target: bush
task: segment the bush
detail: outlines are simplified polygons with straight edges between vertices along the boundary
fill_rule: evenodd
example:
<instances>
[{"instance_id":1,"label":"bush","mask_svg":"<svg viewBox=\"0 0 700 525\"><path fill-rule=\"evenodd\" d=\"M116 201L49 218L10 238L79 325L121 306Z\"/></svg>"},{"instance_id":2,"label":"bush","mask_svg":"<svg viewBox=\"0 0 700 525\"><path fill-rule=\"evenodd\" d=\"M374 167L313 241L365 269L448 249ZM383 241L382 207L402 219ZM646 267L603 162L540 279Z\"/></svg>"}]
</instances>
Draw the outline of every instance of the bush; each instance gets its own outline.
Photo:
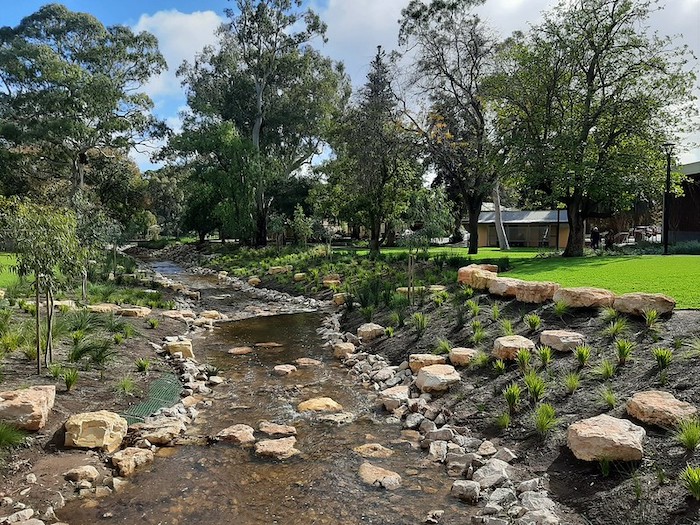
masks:
<instances>
[{"instance_id":1,"label":"bush","mask_svg":"<svg viewBox=\"0 0 700 525\"><path fill-rule=\"evenodd\" d=\"M452 348L451 344L448 340L440 338L438 341L437 347L434 349L433 354L440 355L449 354Z\"/></svg>"},{"instance_id":2,"label":"bush","mask_svg":"<svg viewBox=\"0 0 700 525\"><path fill-rule=\"evenodd\" d=\"M628 325L627 320L623 318L619 318L615 320L610 322L607 327L603 329L602 334L608 338L613 339L623 334L627 331Z\"/></svg>"},{"instance_id":3,"label":"bush","mask_svg":"<svg viewBox=\"0 0 700 525\"><path fill-rule=\"evenodd\" d=\"M501 331L503 336L509 336L514 335L514 331L513 326L511 321L507 319L503 319L501 322Z\"/></svg>"},{"instance_id":4,"label":"bush","mask_svg":"<svg viewBox=\"0 0 700 525\"><path fill-rule=\"evenodd\" d=\"M143 373L147 372L150 367L151 363L149 359L145 358L140 358L135 361L135 364L138 372L142 372Z\"/></svg>"},{"instance_id":5,"label":"bush","mask_svg":"<svg viewBox=\"0 0 700 525\"><path fill-rule=\"evenodd\" d=\"M514 414L516 409L519 404L521 399L522 391L520 387L517 383L512 383L502 392L508 406L509 414Z\"/></svg>"},{"instance_id":6,"label":"bush","mask_svg":"<svg viewBox=\"0 0 700 525\"><path fill-rule=\"evenodd\" d=\"M659 320L659 315L657 310L652 309L643 311L643 316L645 321L645 325L648 330L655 330L657 324Z\"/></svg>"},{"instance_id":7,"label":"bush","mask_svg":"<svg viewBox=\"0 0 700 525\"><path fill-rule=\"evenodd\" d=\"M564 384L566 388L568 394L572 394L579 388L580 384L580 375L575 372L569 372L564 378Z\"/></svg>"},{"instance_id":8,"label":"bush","mask_svg":"<svg viewBox=\"0 0 700 525\"><path fill-rule=\"evenodd\" d=\"M617 353L619 366L624 366L629 359L631 355L634 348L634 343L626 339L617 339L615 342Z\"/></svg>"},{"instance_id":9,"label":"bush","mask_svg":"<svg viewBox=\"0 0 700 525\"><path fill-rule=\"evenodd\" d=\"M489 355L482 351L480 351L470 360L470 367L475 368L482 368L488 365L489 361Z\"/></svg>"},{"instance_id":10,"label":"bush","mask_svg":"<svg viewBox=\"0 0 700 525\"><path fill-rule=\"evenodd\" d=\"M148 328L155 329L159 326L159 320L155 318L149 318L147 321Z\"/></svg>"},{"instance_id":11,"label":"bush","mask_svg":"<svg viewBox=\"0 0 700 525\"><path fill-rule=\"evenodd\" d=\"M510 426L511 422L511 417L510 413L506 411L499 415L496 419L496 424L499 429L504 430Z\"/></svg>"},{"instance_id":12,"label":"bush","mask_svg":"<svg viewBox=\"0 0 700 525\"><path fill-rule=\"evenodd\" d=\"M48 370L49 374L53 379L57 379L61 378L64 370L62 365L58 363L53 363L48 365Z\"/></svg>"},{"instance_id":13,"label":"bush","mask_svg":"<svg viewBox=\"0 0 700 525\"><path fill-rule=\"evenodd\" d=\"M501 315L501 309L499 304L498 303L494 303L492 307L491 314L491 316L493 321L497 321L500 319ZM511 334L507 334L505 335L509 335Z\"/></svg>"},{"instance_id":14,"label":"bush","mask_svg":"<svg viewBox=\"0 0 700 525\"><path fill-rule=\"evenodd\" d=\"M416 331L417 339L420 339L424 334L427 329L428 325L428 317L424 314L419 312L415 312L412 317L412 323Z\"/></svg>"},{"instance_id":15,"label":"bush","mask_svg":"<svg viewBox=\"0 0 700 525\"><path fill-rule=\"evenodd\" d=\"M555 315L561 318L565 315L569 313L570 309L570 308L566 302L562 301L557 301L554 305L553 310Z\"/></svg>"},{"instance_id":16,"label":"bush","mask_svg":"<svg viewBox=\"0 0 700 525\"><path fill-rule=\"evenodd\" d=\"M619 316L619 312L611 307L603 307L601 315L604 323L609 324L617 320Z\"/></svg>"},{"instance_id":17,"label":"bush","mask_svg":"<svg viewBox=\"0 0 700 525\"><path fill-rule=\"evenodd\" d=\"M400 328L404 326L405 322L405 315L404 310L395 310L390 313L389 322L393 327Z\"/></svg>"},{"instance_id":18,"label":"bush","mask_svg":"<svg viewBox=\"0 0 700 525\"><path fill-rule=\"evenodd\" d=\"M506 363L501 359L499 359L493 362L493 368L497 375L501 375L505 373L506 371Z\"/></svg>"},{"instance_id":19,"label":"bush","mask_svg":"<svg viewBox=\"0 0 700 525\"><path fill-rule=\"evenodd\" d=\"M389 326L385 328L385 335L390 338L394 337L395 333L395 329L393 326Z\"/></svg>"},{"instance_id":20,"label":"bush","mask_svg":"<svg viewBox=\"0 0 700 525\"><path fill-rule=\"evenodd\" d=\"M660 370L664 370L669 367L672 361L673 357L673 351L667 348L656 348L652 350L652 354L656 362L657 366Z\"/></svg>"},{"instance_id":21,"label":"bush","mask_svg":"<svg viewBox=\"0 0 700 525\"><path fill-rule=\"evenodd\" d=\"M692 418L681 421L678 425L674 436L677 441L690 451L694 451L700 443L700 420L696 418Z\"/></svg>"},{"instance_id":22,"label":"bush","mask_svg":"<svg viewBox=\"0 0 700 525\"><path fill-rule=\"evenodd\" d=\"M546 370L549 366L553 360L553 352L551 348L547 346L542 346L538 348L537 353L542 368Z\"/></svg>"},{"instance_id":23,"label":"bush","mask_svg":"<svg viewBox=\"0 0 700 525\"><path fill-rule=\"evenodd\" d=\"M469 299L465 304L467 307L472 317L474 317L478 316L481 310L481 308L478 303L474 300Z\"/></svg>"},{"instance_id":24,"label":"bush","mask_svg":"<svg viewBox=\"0 0 700 525\"><path fill-rule=\"evenodd\" d=\"M605 358L596 369L596 373L604 380L608 380L614 376L616 372L616 368L613 362Z\"/></svg>"},{"instance_id":25,"label":"bush","mask_svg":"<svg viewBox=\"0 0 700 525\"><path fill-rule=\"evenodd\" d=\"M136 383L131 377L127 376L119 380L116 387L117 393L120 395L132 396L136 389Z\"/></svg>"},{"instance_id":26,"label":"bush","mask_svg":"<svg viewBox=\"0 0 700 525\"><path fill-rule=\"evenodd\" d=\"M4 422L0 422L0 449L14 447L22 444L26 438L26 434L22 431Z\"/></svg>"},{"instance_id":27,"label":"bush","mask_svg":"<svg viewBox=\"0 0 700 525\"><path fill-rule=\"evenodd\" d=\"M579 368L585 367L589 360L591 355L591 348L586 345L580 345L575 348L575 353L576 359L578 363Z\"/></svg>"},{"instance_id":28,"label":"bush","mask_svg":"<svg viewBox=\"0 0 700 525\"><path fill-rule=\"evenodd\" d=\"M73 386L77 383L79 376L78 370L75 368L65 368L62 373L62 377L66 386L66 391L70 392Z\"/></svg>"},{"instance_id":29,"label":"bush","mask_svg":"<svg viewBox=\"0 0 700 525\"><path fill-rule=\"evenodd\" d=\"M537 404L544 396L546 389L546 384L544 379L535 372L537 371L531 370L524 375L524 380L530 399Z\"/></svg>"},{"instance_id":30,"label":"bush","mask_svg":"<svg viewBox=\"0 0 700 525\"><path fill-rule=\"evenodd\" d=\"M527 349L524 348L517 351L516 360L518 364L519 369L524 373L528 371L530 367L531 357L531 352Z\"/></svg>"},{"instance_id":31,"label":"bush","mask_svg":"<svg viewBox=\"0 0 700 525\"><path fill-rule=\"evenodd\" d=\"M366 322L371 322L374 314L375 308L372 304L368 306L360 308L360 312L363 318Z\"/></svg>"},{"instance_id":32,"label":"bush","mask_svg":"<svg viewBox=\"0 0 700 525\"><path fill-rule=\"evenodd\" d=\"M695 468L687 465L680 475L680 479L685 487L696 500L700 501L700 468Z\"/></svg>"},{"instance_id":33,"label":"bush","mask_svg":"<svg viewBox=\"0 0 700 525\"><path fill-rule=\"evenodd\" d=\"M600 395L602 400L608 408L612 409L616 406L618 401L617 396L610 386L609 386L601 390Z\"/></svg>"},{"instance_id":34,"label":"bush","mask_svg":"<svg viewBox=\"0 0 700 525\"><path fill-rule=\"evenodd\" d=\"M557 426L558 421L554 407L548 403L541 403L535 410L533 419L535 429L541 437L545 437Z\"/></svg>"},{"instance_id":35,"label":"bush","mask_svg":"<svg viewBox=\"0 0 700 525\"><path fill-rule=\"evenodd\" d=\"M523 317L524 322L528 325L529 330L532 332L539 330L542 324L542 321L539 315L534 314L530 314Z\"/></svg>"}]
</instances>

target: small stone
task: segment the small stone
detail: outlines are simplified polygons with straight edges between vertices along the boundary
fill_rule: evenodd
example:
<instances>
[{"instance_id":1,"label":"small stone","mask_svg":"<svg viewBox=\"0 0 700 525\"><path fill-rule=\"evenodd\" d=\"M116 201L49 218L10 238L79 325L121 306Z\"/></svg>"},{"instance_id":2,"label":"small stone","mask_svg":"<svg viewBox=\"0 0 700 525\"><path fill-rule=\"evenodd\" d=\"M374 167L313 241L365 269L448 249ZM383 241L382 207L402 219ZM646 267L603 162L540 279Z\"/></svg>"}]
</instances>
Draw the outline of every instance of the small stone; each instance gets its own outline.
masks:
<instances>
[{"instance_id":1,"label":"small stone","mask_svg":"<svg viewBox=\"0 0 700 525\"><path fill-rule=\"evenodd\" d=\"M401 476L395 472L378 467L375 466L369 463L363 463L360 467L359 473L363 482L369 485L382 487L388 490L394 490L400 487L401 483Z\"/></svg>"},{"instance_id":2,"label":"small stone","mask_svg":"<svg viewBox=\"0 0 700 525\"><path fill-rule=\"evenodd\" d=\"M294 446L296 442L296 438L294 436L285 438L258 441L255 446L255 453L260 456L265 457L270 457L279 460L287 459L300 453Z\"/></svg>"},{"instance_id":3,"label":"small stone","mask_svg":"<svg viewBox=\"0 0 700 525\"><path fill-rule=\"evenodd\" d=\"M535 478L533 479L524 481L520 483L517 487L517 492L520 493L535 491L537 491L539 487L539 478Z\"/></svg>"},{"instance_id":4,"label":"small stone","mask_svg":"<svg viewBox=\"0 0 700 525\"><path fill-rule=\"evenodd\" d=\"M251 445L255 442L254 429L248 425L239 424L233 425L222 430L216 436L223 441L243 446Z\"/></svg>"},{"instance_id":5,"label":"small stone","mask_svg":"<svg viewBox=\"0 0 700 525\"><path fill-rule=\"evenodd\" d=\"M300 412L308 411L321 412L334 412L341 411L343 407L332 399L327 397L322 397L318 398L314 398L301 402L296 409Z\"/></svg>"},{"instance_id":6,"label":"small stone","mask_svg":"<svg viewBox=\"0 0 700 525\"><path fill-rule=\"evenodd\" d=\"M385 447L380 444L376 443L369 443L354 448L353 450L357 453L363 457L370 458L387 458L393 455L394 451Z\"/></svg>"},{"instance_id":7,"label":"small stone","mask_svg":"<svg viewBox=\"0 0 700 525\"><path fill-rule=\"evenodd\" d=\"M72 469L68 471L63 474L64 478L69 481L77 482L85 480L92 482L96 481L99 476L99 472L95 467L90 465L86 465Z\"/></svg>"},{"instance_id":8,"label":"small stone","mask_svg":"<svg viewBox=\"0 0 700 525\"><path fill-rule=\"evenodd\" d=\"M517 459L517 455L507 448L501 448L493 457L500 460L507 462L505 463L510 463Z\"/></svg>"},{"instance_id":9,"label":"small stone","mask_svg":"<svg viewBox=\"0 0 700 525\"><path fill-rule=\"evenodd\" d=\"M497 450L492 442L487 440L488 441L483 441L479 448L478 447L477 453L482 456L492 456L496 454Z\"/></svg>"},{"instance_id":10,"label":"small stone","mask_svg":"<svg viewBox=\"0 0 700 525\"><path fill-rule=\"evenodd\" d=\"M471 480L478 482L483 490L499 485L509 479L508 464L500 460L492 458L483 466L474 472Z\"/></svg>"},{"instance_id":11,"label":"small stone","mask_svg":"<svg viewBox=\"0 0 700 525\"><path fill-rule=\"evenodd\" d=\"M252 347L244 346L242 347L235 347L229 350L228 349L228 354L237 356L251 354L253 351Z\"/></svg>"},{"instance_id":12,"label":"small stone","mask_svg":"<svg viewBox=\"0 0 700 525\"><path fill-rule=\"evenodd\" d=\"M259 431L270 436L280 436L284 437L296 435L297 431L294 426L284 425L277 424L266 421L259 422Z\"/></svg>"},{"instance_id":13,"label":"small stone","mask_svg":"<svg viewBox=\"0 0 700 525\"><path fill-rule=\"evenodd\" d=\"M480 493L480 483L470 480L457 480L453 482L451 490L452 495L463 501L474 504L478 501Z\"/></svg>"},{"instance_id":14,"label":"small stone","mask_svg":"<svg viewBox=\"0 0 700 525\"><path fill-rule=\"evenodd\" d=\"M26 483L31 484L36 484L37 482L37 478L35 474L31 473L26 476Z\"/></svg>"},{"instance_id":15,"label":"small stone","mask_svg":"<svg viewBox=\"0 0 700 525\"><path fill-rule=\"evenodd\" d=\"M282 376L286 376L291 374L297 371L297 369L294 365L290 365L278 365L274 367L273 371L275 375Z\"/></svg>"}]
</instances>

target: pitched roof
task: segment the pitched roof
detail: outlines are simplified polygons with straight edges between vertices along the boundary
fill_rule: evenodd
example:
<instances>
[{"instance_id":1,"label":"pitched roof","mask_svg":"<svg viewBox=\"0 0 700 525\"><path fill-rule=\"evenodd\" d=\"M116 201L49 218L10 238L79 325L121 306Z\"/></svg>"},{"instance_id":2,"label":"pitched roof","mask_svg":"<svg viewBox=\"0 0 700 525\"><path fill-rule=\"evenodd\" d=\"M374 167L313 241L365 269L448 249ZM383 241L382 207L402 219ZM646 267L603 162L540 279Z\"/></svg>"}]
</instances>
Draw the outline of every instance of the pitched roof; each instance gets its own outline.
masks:
<instances>
[{"instance_id":1,"label":"pitched roof","mask_svg":"<svg viewBox=\"0 0 700 525\"><path fill-rule=\"evenodd\" d=\"M566 210L533 210L531 211L502 211L502 219L504 224L540 224L544 223L548 224L552 223L557 224L557 215L559 212L559 223L567 223L568 219L568 215ZM479 217L479 224L491 224L495 223L495 212L482 212Z\"/></svg>"}]
</instances>

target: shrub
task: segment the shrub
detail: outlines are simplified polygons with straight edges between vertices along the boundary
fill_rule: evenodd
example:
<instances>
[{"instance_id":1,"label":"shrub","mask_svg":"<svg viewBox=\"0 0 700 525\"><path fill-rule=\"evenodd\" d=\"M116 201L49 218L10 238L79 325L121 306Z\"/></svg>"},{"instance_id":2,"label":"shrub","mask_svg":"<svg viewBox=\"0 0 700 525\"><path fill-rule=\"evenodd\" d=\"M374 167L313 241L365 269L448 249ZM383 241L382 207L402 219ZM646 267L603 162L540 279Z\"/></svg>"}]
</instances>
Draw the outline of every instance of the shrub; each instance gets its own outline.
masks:
<instances>
[{"instance_id":1,"label":"shrub","mask_svg":"<svg viewBox=\"0 0 700 525\"><path fill-rule=\"evenodd\" d=\"M645 321L645 325L648 330L655 330L657 324L659 320L659 315L658 310L653 309L643 311L643 316Z\"/></svg>"},{"instance_id":2,"label":"shrub","mask_svg":"<svg viewBox=\"0 0 700 525\"><path fill-rule=\"evenodd\" d=\"M8 448L20 445L24 442L26 435L24 432L9 424L0 421L0 449L4 448Z\"/></svg>"},{"instance_id":3,"label":"shrub","mask_svg":"<svg viewBox=\"0 0 700 525\"><path fill-rule=\"evenodd\" d=\"M385 335L390 338L394 337L395 334L395 330L393 326L389 326L385 328Z\"/></svg>"},{"instance_id":4,"label":"shrub","mask_svg":"<svg viewBox=\"0 0 700 525\"><path fill-rule=\"evenodd\" d=\"M474 345L478 345L486 339L487 335L487 334L484 328L479 326L475 329L474 330L472 337L472 341Z\"/></svg>"},{"instance_id":5,"label":"shrub","mask_svg":"<svg viewBox=\"0 0 700 525\"><path fill-rule=\"evenodd\" d=\"M516 360L518 364L519 369L524 373L530 368L531 356L531 352L527 349L524 348L517 351Z\"/></svg>"},{"instance_id":6,"label":"shrub","mask_svg":"<svg viewBox=\"0 0 700 525\"><path fill-rule=\"evenodd\" d=\"M680 478L684 486L696 500L700 501L700 468L695 468L689 465L680 473Z\"/></svg>"},{"instance_id":7,"label":"shrub","mask_svg":"<svg viewBox=\"0 0 700 525\"><path fill-rule=\"evenodd\" d=\"M433 298L433 302L439 307L443 305L448 299L449 295L447 291L441 291L434 294Z\"/></svg>"},{"instance_id":8,"label":"shrub","mask_svg":"<svg viewBox=\"0 0 700 525\"><path fill-rule=\"evenodd\" d=\"M572 394L579 388L580 384L580 375L575 372L569 372L564 378L564 384L566 388L568 394Z\"/></svg>"},{"instance_id":9,"label":"shrub","mask_svg":"<svg viewBox=\"0 0 700 525\"><path fill-rule=\"evenodd\" d=\"M576 359L578 363L579 368L585 367L589 360L591 355L591 348L587 345L580 345L575 348L575 353Z\"/></svg>"},{"instance_id":10,"label":"shrub","mask_svg":"<svg viewBox=\"0 0 700 525\"><path fill-rule=\"evenodd\" d=\"M660 370L664 370L668 368L672 362L673 356L673 351L667 348L652 348L652 354L656 362L657 366Z\"/></svg>"},{"instance_id":11,"label":"shrub","mask_svg":"<svg viewBox=\"0 0 700 525\"><path fill-rule=\"evenodd\" d=\"M496 424L499 429L504 430L510 426L511 422L511 417L510 413L506 411L499 415L496 419Z\"/></svg>"},{"instance_id":12,"label":"shrub","mask_svg":"<svg viewBox=\"0 0 700 525\"><path fill-rule=\"evenodd\" d=\"M608 408L612 409L616 406L618 401L617 396L610 386L608 386L600 391L600 396L602 400Z\"/></svg>"},{"instance_id":13,"label":"shrub","mask_svg":"<svg viewBox=\"0 0 700 525\"><path fill-rule=\"evenodd\" d=\"M631 355L634 348L634 343L626 339L617 339L615 342L617 353L619 366L624 366L629 359Z\"/></svg>"},{"instance_id":14,"label":"shrub","mask_svg":"<svg viewBox=\"0 0 700 525\"><path fill-rule=\"evenodd\" d=\"M604 380L610 379L614 376L616 372L616 368L613 362L605 358L596 369L596 373Z\"/></svg>"},{"instance_id":15,"label":"shrub","mask_svg":"<svg viewBox=\"0 0 700 525\"><path fill-rule=\"evenodd\" d=\"M534 428L541 437L545 437L557 426L558 421L554 407L548 403L543 403L538 405L534 412Z\"/></svg>"},{"instance_id":16,"label":"shrub","mask_svg":"<svg viewBox=\"0 0 700 525\"><path fill-rule=\"evenodd\" d=\"M465 304L467 307L472 317L474 317L478 316L481 310L481 308L478 303L474 300L470 299Z\"/></svg>"},{"instance_id":17,"label":"shrub","mask_svg":"<svg viewBox=\"0 0 700 525\"><path fill-rule=\"evenodd\" d=\"M530 314L525 316L523 320L527 324L530 331L534 332L540 329L542 322L541 317L535 314Z\"/></svg>"},{"instance_id":18,"label":"shrub","mask_svg":"<svg viewBox=\"0 0 700 525\"><path fill-rule=\"evenodd\" d=\"M512 321L507 319L503 319L501 322L501 331L503 336L509 336L514 335L514 331L512 323Z\"/></svg>"},{"instance_id":19,"label":"shrub","mask_svg":"<svg viewBox=\"0 0 700 525\"><path fill-rule=\"evenodd\" d=\"M509 414L514 414L516 409L520 402L521 398L522 391L520 387L517 383L512 383L502 392L508 406Z\"/></svg>"},{"instance_id":20,"label":"shrub","mask_svg":"<svg viewBox=\"0 0 700 525\"><path fill-rule=\"evenodd\" d=\"M428 317L424 314L420 312L415 312L412 317L412 323L416 331L417 339L420 339L424 334L427 329L428 323Z\"/></svg>"},{"instance_id":21,"label":"shrub","mask_svg":"<svg viewBox=\"0 0 700 525\"><path fill-rule=\"evenodd\" d=\"M159 320L155 318L149 318L147 321L148 328L155 329L159 326Z\"/></svg>"},{"instance_id":22,"label":"shrub","mask_svg":"<svg viewBox=\"0 0 700 525\"><path fill-rule=\"evenodd\" d=\"M456 329L459 330L465 326L466 322L466 308L462 305L458 305L455 309L455 319Z\"/></svg>"},{"instance_id":23,"label":"shrub","mask_svg":"<svg viewBox=\"0 0 700 525\"><path fill-rule=\"evenodd\" d=\"M611 470L612 463L610 459L605 458L601 458L598 462L601 473L602 476L606 478L609 477Z\"/></svg>"},{"instance_id":24,"label":"shrub","mask_svg":"<svg viewBox=\"0 0 700 525\"><path fill-rule=\"evenodd\" d=\"M67 327L69 331L73 332L81 330L86 333L93 331L101 324L97 315L85 309L72 311L66 318Z\"/></svg>"},{"instance_id":25,"label":"shrub","mask_svg":"<svg viewBox=\"0 0 700 525\"><path fill-rule=\"evenodd\" d=\"M551 348L547 346L540 346L537 351L537 355L541 364L542 368L546 370L549 366L553 360L553 352Z\"/></svg>"},{"instance_id":26,"label":"shrub","mask_svg":"<svg viewBox=\"0 0 700 525\"><path fill-rule=\"evenodd\" d=\"M691 451L695 450L700 442L700 420L697 418L692 418L681 421L678 425L674 435L674 438L688 450Z\"/></svg>"},{"instance_id":27,"label":"shrub","mask_svg":"<svg viewBox=\"0 0 700 525\"><path fill-rule=\"evenodd\" d=\"M470 366L474 368L482 368L486 366L489 362L489 355L482 351L478 351L470 361Z\"/></svg>"},{"instance_id":28,"label":"shrub","mask_svg":"<svg viewBox=\"0 0 700 525\"><path fill-rule=\"evenodd\" d=\"M26 360L31 361L36 361L37 357L37 348L33 343L27 342L21 348L21 352Z\"/></svg>"},{"instance_id":29,"label":"shrub","mask_svg":"<svg viewBox=\"0 0 700 525\"><path fill-rule=\"evenodd\" d=\"M48 371L50 376L54 379L58 379L62 377L63 371L64 370L62 365L58 363L52 363L48 365Z\"/></svg>"},{"instance_id":30,"label":"shrub","mask_svg":"<svg viewBox=\"0 0 700 525\"><path fill-rule=\"evenodd\" d=\"M437 347L433 350L433 354L440 355L448 354L451 351L452 347L451 343L447 339L440 338L438 341Z\"/></svg>"},{"instance_id":31,"label":"shrub","mask_svg":"<svg viewBox=\"0 0 700 525\"><path fill-rule=\"evenodd\" d=\"M604 323L608 324L618 319L619 315L618 311L611 307L603 307L601 315Z\"/></svg>"},{"instance_id":32,"label":"shrub","mask_svg":"<svg viewBox=\"0 0 700 525\"><path fill-rule=\"evenodd\" d=\"M569 313L570 309L570 308L566 302L562 301L557 301L554 305L553 310L555 315L561 318L565 315Z\"/></svg>"},{"instance_id":33,"label":"shrub","mask_svg":"<svg viewBox=\"0 0 700 525\"><path fill-rule=\"evenodd\" d=\"M0 353L12 353L19 349L26 340L25 334L19 329L8 330L0 337Z\"/></svg>"},{"instance_id":34,"label":"shrub","mask_svg":"<svg viewBox=\"0 0 700 525\"><path fill-rule=\"evenodd\" d=\"M120 333L117 333L113 335L113 342L118 345L122 344L124 340L124 335Z\"/></svg>"},{"instance_id":35,"label":"shrub","mask_svg":"<svg viewBox=\"0 0 700 525\"><path fill-rule=\"evenodd\" d=\"M628 324L625 318L619 318L615 320L610 322L607 327L603 329L602 334L606 337L613 339L623 334L627 331Z\"/></svg>"},{"instance_id":36,"label":"shrub","mask_svg":"<svg viewBox=\"0 0 700 525\"><path fill-rule=\"evenodd\" d=\"M135 361L135 364L138 372L143 372L143 373L147 372L150 367L151 363L149 359L145 358L140 358Z\"/></svg>"},{"instance_id":37,"label":"shrub","mask_svg":"<svg viewBox=\"0 0 700 525\"><path fill-rule=\"evenodd\" d=\"M495 360L492 366L497 375L501 375L505 373L506 371L506 363L501 359Z\"/></svg>"},{"instance_id":38,"label":"shrub","mask_svg":"<svg viewBox=\"0 0 700 525\"><path fill-rule=\"evenodd\" d=\"M491 310L491 316L493 321L497 321L500 319L501 315L501 309L499 304L498 303L494 303ZM505 335L509 335L511 334L507 334Z\"/></svg>"},{"instance_id":39,"label":"shrub","mask_svg":"<svg viewBox=\"0 0 700 525\"><path fill-rule=\"evenodd\" d=\"M123 395L132 396L136 389L136 383L131 377L127 376L120 379L117 383L116 389L118 394Z\"/></svg>"},{"instance_id":40,"label":"shrub","mask_svg":"<svg viewBox=\"0 0 700 525\"><path fill-rule=\"evenodd\" d=\"M77 383L79 376L78 370L75 368L65 368L62 373L62 377L64 381L66 387L66 391L70 392L73 386Z\"/></svg>"},{"instance_id":41,"label":"shrub","mask_svg":"<svg viewBox=\"0 0 700 525\"><path fill-rule=\"evenodd\" d=\"M360 312L362 316L366 322L371 322L374 314L375 308L372 304L368 306L362 307L360 308Z\"/></svg>"},{"instance_id":42,"label":"shrub","mask_svg":"<svg viewBox=\"0 0 700 525\"><path fill-rule=\"evenodd\" d=\"M389 319L390 319L390 324L395 327L400 328L404 326L405 322L405 314L403 310L396 310L391 312Z\"/></svg>"},{"instance_id":43,"label":"shrub","mask_svg":"<svg viewBox=\"0 0 700 525\"><path fill-rule=\"evenodd\" d=\"M546 384L544 379L533 370L531 370L524 375L524 380L530 399L537 404L544 396L546 389Z\"/></svg>"},{"instance_id":44,"label":"shrub","mask_svg":"<svg viewBox=\"0 0 700 525\"><path fill-rule=\"evenodd\" d=\"M125 327L130 323L122 319L113 312L111 312L106 316L104 316L98 319L98 324L105 330L112 333L124 332Z\"/></svg>"}]
</instances>

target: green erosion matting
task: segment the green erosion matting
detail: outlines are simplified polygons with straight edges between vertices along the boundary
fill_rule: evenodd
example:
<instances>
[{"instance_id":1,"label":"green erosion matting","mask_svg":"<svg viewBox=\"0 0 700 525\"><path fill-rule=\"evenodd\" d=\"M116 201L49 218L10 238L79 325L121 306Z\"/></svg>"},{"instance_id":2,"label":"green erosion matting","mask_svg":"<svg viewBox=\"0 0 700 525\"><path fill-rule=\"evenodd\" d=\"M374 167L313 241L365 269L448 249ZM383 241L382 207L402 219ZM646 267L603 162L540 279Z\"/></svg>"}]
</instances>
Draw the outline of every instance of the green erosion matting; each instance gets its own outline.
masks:
<instances>
[{"instance_id":1,"label":"green erosion matting","mask_svg":"<svg viewBox=\"0 0 700 525\"><path fill-rule=\"evenodd\" d=\"M127 421L129 425L139 422L143 422L145 418L164 407L171 407L179 401L181 396L182 386L178 378L172 374L165 374L150 385L147 398L142 402L131 407L121 414Z\"/></svg>"}]
</instances>

